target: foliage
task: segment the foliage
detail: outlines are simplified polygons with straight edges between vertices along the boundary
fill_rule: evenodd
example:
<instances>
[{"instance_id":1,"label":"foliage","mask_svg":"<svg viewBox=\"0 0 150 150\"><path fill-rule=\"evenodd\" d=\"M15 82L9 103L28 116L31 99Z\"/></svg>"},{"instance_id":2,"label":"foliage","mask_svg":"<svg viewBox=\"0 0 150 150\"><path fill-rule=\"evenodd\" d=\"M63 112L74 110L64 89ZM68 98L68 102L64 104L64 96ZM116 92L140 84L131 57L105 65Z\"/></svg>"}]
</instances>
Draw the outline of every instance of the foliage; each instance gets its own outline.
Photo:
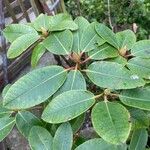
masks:
<instances>
[{"instance_id":1,"label":"foliage","mask_svg":"<svg viewBox=\"0 0 150 150\"><path fill-rule=\"evenodd\" d=\"M129 28L129 27L132 28L132 24L135 23L136 23L138 27L137 34L138 39L149 38L150 32L149 26L148 25L150 21L150 1L148 0L110 0L110 14L112 22L113 25L115 30L118 31ZM105 24L109 25L108 10L108 1L98 0L80 0L80 9L77 1L71 0L66 0L66 4L68 12L72 14L74 16L78 16L80 11L81 13L81 15L85 17L89 20L92 21L96 20L99 22L105 22Z\"/></svg>"},{"instance_id":2,"label":"foliage","mask_svg":"<svg viewBox=\"0 0 150 150\"><path fill-rule=\"evenodd\" d=\"M89 150L93 149L98 150L126 150L128 146L130 150L137 149L144 150L146 146L148 137L150 102L149 96L150 92L149 82L150 78L150 48L149 50L150 40L146 40L136 41L136 35L130 30L126 30L115 34L105 25L95 22L89 23L84 17L78 17L74 20L67 14L59 14L53 17L41 14L35 21L29 24L25 25L20 24L7 26L4 32L5 37L12 43L7 54L8 58L16 58L30 46L34 46L31 63L33 70L11 85L6 86L2 92L3 102L0 106L0 140L3 140L9 133L15 124L23 136L28 139L31 149L36 150L69 150L73 149L78 150ZM66 63L61 66L55 65L34 69L40 59L46 50L65 59ZM92 127L98 135L98 138L89 140L83 143L83 139L80 135L80 131L83 127L86 112L88 111L92 122ZM33 109L38 109L39 107L43 110L41 118L36 117L31 111Z\"/></svg>"}]
</instances>

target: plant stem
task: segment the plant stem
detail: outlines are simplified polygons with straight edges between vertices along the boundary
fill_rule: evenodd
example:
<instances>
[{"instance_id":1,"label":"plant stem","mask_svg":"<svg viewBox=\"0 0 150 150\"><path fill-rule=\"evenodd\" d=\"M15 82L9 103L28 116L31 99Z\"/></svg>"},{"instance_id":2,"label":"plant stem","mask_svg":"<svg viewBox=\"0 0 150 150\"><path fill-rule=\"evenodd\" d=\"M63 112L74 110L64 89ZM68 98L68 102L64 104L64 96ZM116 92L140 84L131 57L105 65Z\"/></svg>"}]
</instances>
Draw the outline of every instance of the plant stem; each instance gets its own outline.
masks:
<instances>
[{"instance_id":1,"label":"plant stem","mask_svg":"<svg viewBox=\"0 0 150 150\"><path fill-rule=\"evenodd\" d=\"M110 5L110 0L107 0L108 12L108 14L109 24L112 29L113 32L114 28L112 24L111 16Z\"/></svg>"}]
</instances>

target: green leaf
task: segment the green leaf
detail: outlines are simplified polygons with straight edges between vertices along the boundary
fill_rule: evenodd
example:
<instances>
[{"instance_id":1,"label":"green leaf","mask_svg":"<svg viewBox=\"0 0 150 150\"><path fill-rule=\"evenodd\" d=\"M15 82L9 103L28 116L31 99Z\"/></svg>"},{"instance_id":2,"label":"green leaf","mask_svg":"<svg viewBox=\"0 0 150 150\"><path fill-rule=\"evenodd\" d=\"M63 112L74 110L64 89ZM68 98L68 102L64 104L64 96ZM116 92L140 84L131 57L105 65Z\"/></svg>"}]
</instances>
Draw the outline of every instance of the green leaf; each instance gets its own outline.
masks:
<instances>
[{"instance_id":1,"label":"green leaf","mask_svg":"<svg viewBox=\"0 0 150 150\"><path fill-rule=\"evenodd\" d=\"M52 150L52 145L53 139L51 135L45 128L39 126L35 126L31 128L29 136L29 143L32 150Z\"/></svg>"},{"instance_id":2,"label":"green leaf","mask_svg":"<svg viewBox=\"0 0 150 150\"><path fill-rule=\"evenodd\" d=\"M137 56L143 58L150 58L150 40L143 40L136 42L132 48L131 50L131 54L134 56Z\"/></svg>"},{"instance_id":3,"label":"green leaf","mask_svg":"<svg viewBox=\"0 0 150 150\"><path fill-rule=\"evenodd\" d=\"M75 118L83 113L89 109L95 102L94 95L91 93L87 91L83 91L71 90L73 91L68 91L63 93L59 95L50 102L44 111L42 115L42 119L47 122L52 123L59 123L68 121Z\"/></svg>"},{"instance_id":4,"label":"green leaf","mask_svg":"<svg viewBox=\"0 0 150 150\"><path fill-rule=\"evenodd\" d=\"M127 66L130 70L136 74L137 74L142 77L148 79L150 79L150 64L149 66L150 62L150 59L146 59L138 57L133 57L135 58L130 59L127 64Z\"/></svg>"},{"instance_id":5,"label":"green leaf","mask_svg":"<svg viewBox=\"0 0 150 150\"><path fill-rule=\"evenodd\" d=\"M148 134L146 130L147 129L138 129L140 130L135 130L132 136L131 142L130 145L129 150L145 150L146 145L148 140Z\"/></svg>"},{"instance_id":6,"label":"green leaf","mask_svg":"<svg viewBox=\"0 0 150 150\"><path fill-rule=\"evenodd\" d=\"M49 51L55 54L60 55L67 55L71 53L71 50L73 42L73 36L71 32L72 31L66 30L62 32L56 32L49 35L43 42L44 47Z\"/></svg>"},{"instance_id":7,"label":"green leaf","mask_svg":"<svg viewBox=\"0 0 150 150\"><path fill-rule=\"evenodd\" d=\"M94 49L97 45L101 43L102 45L105 41L100 37L99 37L95 30L95 25L96 23L94 22L90 24L83 32L82 37L80 43L80 47L82 52L87 52Z\"/></svg>"},{"instance_id":8,"label":"green leaf","mask_svg":"<svg viewBox=\"0 0 150 150\"><path fill-rule=\"evenodd\" d=\"M126 59L123 57L119 55L120 56L118 56L114 58L109 59L109 61L114 62L115 62L122 65L123 66L125 66L127 63L127 59Z\"/></svg>"},{"instance_id":9,"label":"green leaf","mask_svg":"<svg viewBox=\"0 0 150 150\"><path fill-rule=\"evenodd\" d=\"M73 52L80 54L78 53L80 53L82 49L80 48L80 44L83 32L84 32L89 25L90 24L84 17L80 16L81 17L77 17L74 21L78 26L78 30L73 33L73 49L72 47Z\"/></svg>"},{"instance_id":10,"label":"green leaf","mask_svg":"<svg viewBox=\"0 0 150 150\"><path fill-rule=\"evenodd\" d=\"M140 88L138 89L126 90L122 91L120 95L119 96L120 99L122 103L124 103L126 105L134 107L141 109L148 110L150 110L150 100L149 96L150 92L150 88L148 87L144 88Z\"/></svg>"},{"instance_id":11,"label":"green leaf","mask_svg":"<svg viewBox=\"0 0 150 150\"><path fill-rule=\"evenodd\" d=\"M85 80L83 76L79 70L72 70L68 73L67 78L63 85L54 95L54 97L55 97L60 94L67 91L72 90L86 90L86 84Z\"/></svg>"},{"instance_id":12,"label":"green leaf","mask_svg":"<svg viewBox=\"0 0 150 150\"><path fill-rule=\"evenodd\" d=\"M21 24L12 24L8 26L3 30L3 33L6 39L10 42L12 42L21 36L27 34L37 34L37 31L33 28L27 25Z\"/></svg>"},{"instance_id":13,"label":"green leaf","mask_svg":"<svg viewBox=\"0 0 150 150\"><path fill-rule=\"evenodd\" d=\"M126 108L121 105L121 104L109 102L99 102L99 103L95 105L92 111L92 120L93 126L96 132L105 140L113 144L119 144L124 143L127 139L129 135L131 127L131 125L129 122L129 117L130 117L129 113Z\"/></svg>"},{"instance_id":14,"label":"green leaf","mask_svg":"<svg viewBox=\"0 0 150 150\"><path fill-rule=\"evenodd\" d=\"M36 67L36 65L37 65L40 58L42 57L46 50L44 46L43 47L43 43L40 43L34 47L32 54L31 61L31 65L32 67Z\"/></svg>"},{"instance_id":15,"label":"green leaf","mask_svg":"<svg viewBox=\"0 0 150 150\"><path fill-rule=\"evenodd\" d=\"M94 139L92 139L85 142L77 147L75 150L126 150L127 148L127 146L125 144L123 145L124 144L120 145L114 145L106 142L102 139L98 138Z\"/></svg>"},{"instance_id":16,"label":"green leaf","mask_svg":"<svg viewBox=\"0 0 150 150\"><path fill-rule=\"evenodd\" d=\"M117 63L113 62L110 62L103 61L99 62L95 62L90 65L86 71L87 75L92 82L98 86L105 88L114 89L130 89L142 86L145 84L144 80L139 77L138 75L134 74L121 65Z\"/></svg>"},{"instance_id":17,"label":"green leaf","mask_svg":"<svg viewBox=\"0 0 150 150\"><path fill-rule=\"evenodd\" d=\"M2 102L0 102L0 118L2 118L6 116L10 116L13 111L10 110L4 107Z\"/></svg>"},{"instance_id":18,"label":"green leaf","mask_svg":"<svg viewBox=\"0 0 150 150\"><path fill-rule=\"evenodd\" d=\"M49 20L49 31L61 31L66 29L73 30L77 30L78 28L77 24L73 21L70 15L65 13L61 13L59 14L58 14L54 16L52 16Z\"/></svg>"},{"instance_id":19,"label":"green leaf","mask_svg":"<svg viewBox=\"0 0 150 150\"><path fill-rule=\"evenodd\" d=\"M134 129L144 128L148 128L149 126L149 119L146 113L143 111L139 109L131 108L133 109L129 109L130 115L131 115L132 127Z\"/></svg>"},{"instance_id":20,"label":"green leaf","mask_svg":"<svg viewBox=\"0 0 150 150\"><path fill-rule=\"evenodd\" d=\"M45 14L41 14L34 20L35 21L31 23L34 28L38 31L42 31L42 27L43 28L47 30L49 29L49 22L50 16L48 16Z\"/></svg>"},{"instance_id":21,"label":"green leaf","mask_svg":"<svg viewBox=\"0 0 150 150\"><path fill-rule=\"evenodd\" d=\"M85 120L85 115L86 117L85 113L81 115L74 119L70 121L72 127L73 133L76 133L82 126Z\"/></svg>"},{"instance_id":22,"label":"green leaf","mask_svg":"<svg viewBox=\"0 0 150 150\"><path fill-rule=\"evenodd\" d=\"M64 123L60 125L55 134L53 141L53 150L71 150L71 149L73 142L73 135L71 125L68 123Z\"/></svg>"},{"instance_id":23,"label":"green leaf","mask_svg":"<svg viewBox=\"0 0 150 150\"><path fill-rule=\"evenodd\" d=\"M32 127L37 125L41 125L42 123L36 116L31 113L27 111L21 111L23 112L18 112L16 116L16 123L17 127L21 133L24 137L28 138L29 134L30 131Z\"/></svg>"},{"instance_id":24,"label":"green leaf","mask_svg":"<svg viewBox=\"0 0 150 150\"><path fill-rule=\"evenodd\" d=\"M4 97L11 86L11 84L7 84L4 88L2 92L2 96L4 99Z\"/></svg>"},{"instance_id":25,"label":"green leaf","mask_svg":"<svg viewBox=\"0 0 150 150\"><path fill-rule=\"evenodd\" d=\"M32 107L41 103L45 101L57 91L61 86L64 82L66 78L66 69L65 71L62 67L56 66L47 66L49 67L45 67L38 69L37 69L29 73L21 78L16 82L12 85L6 94L4 98L4 105L6 108L13 109L24 109Z\"/></svg>"},{"instance_id":26,"label":"green leaf","mask_svg":"<svg viewBox=\"0 0 150 150\"><path fill-rule=\"evenodd\" d=\"M125 31L118 32L116 35L117 41L118 39L119 48L122 49L120 48L125 48L126 47L129 51L135 43L136 41L136 37L133 31L129 30L123 30Z\"/></svg>"},{"instance_id":27,"label":"green leaf","mask_svg":"<svg viewBox=\"0 0 150 150\"><path fill-rule=\"evenodd\" d=\"M15 119L11 117L12 118L6 117L2 117L4 118L0 118L0 141L1 141L10 133L12 129L15 124Z\"/></svg>"},{"instance_id":28,"label":"green leaf","mask_svg":"<svg viewBox=\"0 0 150 150\"><path fill-rule=\"evenodd\" d=\"M104 60L102 59L117 57L119 54L117 50L115 49L117 48L115 48L110 45L106 43L102 45L91 51L89 51L88 55L91 59L98 60Z\"/></svg>"},{"instance_id":29,"label":"green leaf","mask_svg":"<svg viewBox=\"0 0 150 150\"><path fill-rule=\"evenodd\" d=\"M95 27L96 30L99 35L100 36L105 40L111 45L118 49L119 49L119 46L118 41L116 37L115 33L111 32L113 31L111 30L106 26L102 24L97 23Z\"/></svg>"},{"instance_id":30,"label":"green leaf","mask_svg":"<svg viewBox=\"0 0 150 150\"><path fill-rule=\"evenodd\" d=\"M31 33L33 34L27 34L23 35L15 40L10 46L7 53L7 57L10 58L14 58L20 55L21 54L33 44L41 37L37 34Z\"/></svg>"}]
</instances>

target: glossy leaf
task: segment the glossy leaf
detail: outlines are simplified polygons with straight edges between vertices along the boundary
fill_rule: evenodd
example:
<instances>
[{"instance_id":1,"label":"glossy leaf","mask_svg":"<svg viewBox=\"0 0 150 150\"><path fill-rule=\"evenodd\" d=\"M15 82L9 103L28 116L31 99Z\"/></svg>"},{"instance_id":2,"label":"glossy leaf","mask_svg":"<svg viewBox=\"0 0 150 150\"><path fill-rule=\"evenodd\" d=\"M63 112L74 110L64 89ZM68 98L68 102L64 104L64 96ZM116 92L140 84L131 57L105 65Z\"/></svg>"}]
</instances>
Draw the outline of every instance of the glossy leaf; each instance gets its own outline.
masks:
<instances>
[{"instance_id":1,"label":"glossy leaf","mask_svg":"<svg viewBox=\"0 0 150 150\"><path fill-rule=\"evenodd\" d=\"M133 31L129 30L123 30L125 31L118 32L116 35L117 41L118 39L119 48L122 49L120 48L125 48L126 47L129 51L135 43L136 41L136 37Z\"/></svg>"},{"instance_id":2,"label":"glossy leaf","mask_svg":"<svg viewBox=\"0 0 150 150\"><path fill-rule=\"evenodd\" d=\"M71 53L71 50L73 42L73 36L71 32L72 31L66 30L62 32L56 32L49 35L43 42L44 47L49 51L55 54L62 55L67 55Z\"/></svg>"},{"instance_id":3,"label":"glossy leaf","mask_svg":"<svg viewBox=\"0 0 150 150\"><path fill-rule=\"evenodd\" d=\"M29 136L29 143L32 150L52 150L52 145L53 139L51 135L45 128L39 126L35 126L31 128Z\"/></svg>"},{"instance_id":4,"label":"glossy leaf","mask_svg":"<svg viewBox=\"0 0 150 150\"><path fill-rule=\"evenodd\" d=\"M60 125L55 134L53 141L53 150L71 150L73 142L73 135L71 125L68 123L64 123Z\"/></svg>"},{"instance_id":5,"label":"glossy leaf","mask_svg":"<svg viewBox=\"0 0 150 150\"><path fill-rule=\"evenodd\" d=\"M49 21L50 17L45 14L40 14L34 21L33 23L32 21L32 26L38 31L42 31L42 29L48 30L49 28Z\"/></svg>"},{"instance_id":6,"label":"glossy leaf","mask_svg":"<svg viewBox=\"0 0 150 150\"><path fill-rule=\"evenodd\" d=\"M135 57L131 59L130 59L127 64L127 67L133 72L144 78L149 79L150 79L150 64L149 66L150 62L150 59L144 59L139 57Z\"/></svg>"},{"instance_id":7,"label":"glossy leaf","mask_svg":"<svg viewBox=\"0 0 150 150\"><path fill-rule=\"evenodd\" d=\"M115 33L112 32L111 29L110 29L106 26L102 24L97 23L95 28L97 32L99 35L100 36L105 40L111 45L118 49L119 49L119 46L118 41L116 37Z\"/></svg>"},{"instance_id":8,"label":"glossy leaf","mask_svg":"<svg viewBox=\"0 0 150 150\"><path fill-rule=\"evenodd\" d=\"M21 54L28 48L37 41L40 37L38 34L34 34L35 33L31 34L27 34L23 35L15 40L10 46L7 53L7 57L10 58L14 58L20 55Z\"/></svg>"},{"instance_id":9,"label":"glossy leaf","mask_svg":"<svg viewBox=\"0 0 150 150\"><path fill-rule=\"evenodd\" d=\"M27 34L37 34L37 31L33 28L27 25L21 24L12 24L8 26L3 30L3 33L6 39L10 42L12 42L21 36Z\"/></svg>"},{"instance_id":10,"label":"glossy leaf","mask_svg":"<svg viewBox=\"0 0 150 150\"><path fill-rule=\"evenodd\" d=\"M12 118L6 117L2 117L4 118L0 118L0 141L1 141L10 133L12 129L15 124L15 119L11 117Z\"/></svg>"},{"instance_id":11,"label":"glossy leaf","mask_svg":"<svg viewBox=\"0 0 150 150\"><path fill-rule=\"evenodd\" d=\"M133 133L130 145L129 150L145 150L146 145L148 140L148 134L146 130L147 129L138 129L140 130L135 130Z\"/></svg>"},{"instance_id":12,"label":"glossy leaf","mask_svg":"<svg viewBox=\"0 0 150 150\"><path fill-rule=\"evenodd\" d=\"M119 54L117 50L115 49L117 48L115 48L110 45L106 43L102 45L91 51L89 51L88 56L91 58L89 59L100 60L104 60L102 59L117 57Z\"/></svg>"},{"instance_id":13,"label":"glossy leaf","mask_svg":"<svg viewBox=\"0 0 150 150\"><path fill-rule=\"evenodd\" d=\"M122 91L122 92L119 96L120 99L122 103L124 103L126 105L134 107L141 109L148 110L150 110L150 100L149 98L150 88L148 87L144 88L140 88L138 89L126 90Z\"/></svg>"},{"instance_id":14,"label":"glossy leaf","mask_svg":"<svg viewBox=\"0 0 150 150\"><path fill-rule=\"evenodd\" d=\"M43 43L40 43L34 47L32 54L31 61L31 65L32 67L36 67L36 65L37 65L40 58L42 57L46 50L44 46L43 47Z\"/></svg>"},{"instance_id":15,"label":"glossy leaf","mask_svg":"<svg viewBox=\"0 0 150 150\"><path fill-rule=\"evenodd\" d=\"M90 65L86 71L87 75L92 82L97 85L104 88L115 89L130 89L142 86L145 84L144 80L139 77L138 75L134 74L131 73L131 72L121 65L117 63L112 62L108 62L103 61L99 62L95 62Z\"/></svg>"},{"instance_id":16,"label":"glossy leaf","mask_svg":"<svg viewBox=\"0 0 150 150\"><path fill-rule=\"evenodd\" d=\"M21 78L11 86L4 98L4 105L6 108L13 109L24 109L32 107L41 103L45 101L57 91L64 82L66 78L66 72L62 67L56 66L47 66L49 67L44 67L40 69L35 70L29 73Z\"/></svg>"},{"instance_id":17,"label":"glossy leaf","mask_svg":"<svg viewBox=\"0 0 150 150\"><path fill-rule=\"evenodd\" d=\"M100 37L98 35L95 30L95 24L97 23L93 23L89 25L86 29L85 31L84 29L82 36L80 44L81 51L83 52L87 52L94 49L98 44L98 43L102 43L102 45L105 41Z\"/></svg>"},{"instance_id":18,"label":"glossy leaf","mask_svg":"<svg viewBox=\"0 0 150 150\"><path fill-rule=\"evenodd\" d=\"M54 16L49 19L49 31L61 31L66 29L73 30L77 30L78 28L77 24L73 21L70 15L65 13L62 13L58 14Z\"/></svg>"},{"instance_id":19,"label":"glossy leaf","mask_svg":"<svg viewBox=\"0 0 150 150\"><path fill-rule=\"evenodd\" d=\"M79 70L72 70L68 73L66 81L64 83L60 89L54 94L55 97L60 94L67 91L72 90L86 90L86 84L85 80L83 76Z\"/></svg>"},{"instance_id":20,"label":"glossy leaf","mask_svg":"<svg viewBox=\"0 0 150 150\"><path fill-rule=\"evenodd\" d=\"M92 139L85 142L77 147L75 150L126 150L127 148L127 146L125 144L123 145L124 144L120 145L114 145L106 142L102 139L98 138L94 139Z\"/></svg>"},{"instance_id":21,"label":"glossy leaf","mask_svg":"<svg viewBox=\"0 0 150 150\"><path fill-rule=\"evenodd\" d=\"M144 111L141 110L136 108L137 109L134 108L133 108L129 109L129 111L131 116L132 126L133 129L146 128L150 127L149 126L149 119L147 115Z\"/></svg>"},{"instance_id":22,"label":"glossy leaf","mask_svg":"<svg viewBox=\"0 0 150 150\"><path fill-rule=\"evenodd\" d=\"M80 16L81 17L77 17L74 21L78 26L78 30L73 33L73 49L72 47L73 51L74 52L79 54L81 51L80 44L83 33L89 25L90 24L84 17Z\"/></svg>"},{"instance_id":23,"label":"glossy leaf","mask_svg":"<svg viewBox=\"0 0 150 150\"><path fill-rule=\"evenodd\" d=\"M150 58L150 45L149 47L150 43L150 40L142 40L137 42L136 42L132 48L131 50L131 54L134 56L137 56L143 58Z\"/></svg>"},{"instance_id":24,"label":"glossy leaf","mask_svg":"<svg viewBox=\"0 0 150 150\"><path fill-rule=\"evenodd\" d=\"M99 103L95 105L92 111L92 120L93 126L95 130L104 140L113 144L119 144L124 143L127 139L129 135L131 127L131 125L129 122L129 117L130 117L129 113L126 109L126 108L121 105L122 104L107 102L99 102Z\"/></svg>"},{"instance_id":25,"label":"glossy leaf","mask_svg":"<svg viewBox=\"0 0 150 150\"><path fill-rule=\"evenodd\" d=\"M83 113L87 110L93 105L95 101L94 99L94 95L91 93L87 91L83 91L71 90L73 91L68 91L61 94L54 98L48 105L45 109L42 115L42 119L47 122L52 123L59 123L68 121L75 118Z\"/></svg>"},{"instance_id":26,"label":"glossy leaf","mask_svg":"<svg viewBox=\"0 0 150 150\"><path fill-rule=\"evenodd\" d=\"M24 137L28 138L29 134L30 131L32 127L37 125L41 125L42 123L36 116L31 113L27 111L21 111L23 112L18 112L16 116L16 123L17 127L21 133Z\"/></svg>"}]
</instances>

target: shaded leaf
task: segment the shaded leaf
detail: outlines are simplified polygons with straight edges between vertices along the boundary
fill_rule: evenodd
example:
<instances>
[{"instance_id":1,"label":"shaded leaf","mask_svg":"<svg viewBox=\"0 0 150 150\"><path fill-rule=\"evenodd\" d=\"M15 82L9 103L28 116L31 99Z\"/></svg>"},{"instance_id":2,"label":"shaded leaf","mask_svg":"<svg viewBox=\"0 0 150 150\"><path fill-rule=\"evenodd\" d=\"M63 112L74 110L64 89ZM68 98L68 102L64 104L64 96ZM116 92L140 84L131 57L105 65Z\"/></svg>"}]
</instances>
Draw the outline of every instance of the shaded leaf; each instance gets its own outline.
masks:
<instances>
[{"instance_id":1,"label":"shaded leaf","mask_svg":"<svg viewBox=\"0 0 150 150\"><path fill-rule=\"evenodd\" d=\"M5 37L9 42L13 42L15 40L19 37L26 34L33 34L37 35L37 31L33 28L27 25L21 24L12 24L8 26L3 30L3 33Z\"/></svg>"},{"instance_id":2,"label":"shaded leaf","mask_svg":"<svg viewBox=\"0 0 150 150\"><path fill-rule=\"evenodd\" d=\"M0 118L0 141L1 141L10 133L12 129L15 124L15 119L11 117L12 118L6 117L2 117L4 118Z\"/></svg>"},{"instance_id":3,"label":"shaded leaf","mask_svg":"<svg viewBox=\"0 0 150 150\"><path fill-rule=\"evenodd\" d=\"M131 59L130 59L127 64L127 66L133 73L137 74L142 77L148 79L150 79L150 64L149 66L150 62L150 59L144 59L139 57L135 57Z\"/></svg>"},{"instance_id":4,"label":"shaded leaf","mask_svg":"<svg viewBox=\"0 0 150 150\"><path fill-rule=\"evenodd\" d=\"M78 17L73 21L78 25L78 30L73 33L73 49L72 47L73 52L80 54L78 53L80 53L82 49L80 48L80 44L81 40L84 30L86 30L86 29L89 25L90 24L84 17L80 16Z\"/></svg>"},{"instance_id":5,"label":"shaded leaf","mask_svg":"<svg viewBox=\"0 0 150 150\"><path fill-rule=\"evenodd\" d=\"M125 48L126 47L129 51L135 43L136 41L136 37L133 31L129 30L123 30L125 31L118 32L116 35L117 41L118 39L119 48L122 49L120 48Z\"/></svg>"},{"instance_id":6,"label":"shaded leaf","mask_svg":"<svg viewBox=\"0 0 150 150\"><path fill-rule=\"evenodd\" d=\"M73 133L76 133L82 126L85 120L85 115L86 117L85 113L81 115L74 119L70 121L72 127Z\"/></svg>"},{"instance_id":7,"label":"shaded leaf","mask_svg":"<svg viewBox=\"0 0 150 150\"><path fill-rule=\"evenodd\" d=\"M37 69L29 73L21 78L16 82L12 85L6 94L4 98L4 105L6 108L13 109L24 109L32 107L41 103L45 101L57 91L64 82L66 78L66 69L65 71L62 67L56 66L47 66L49 67L45 67L38 69Z\"/></svg>"},{"instance_id":8,"label":"shaded leaf","mask_svg":"<svg viewBox=\"0 0 150 150\"><path fill-rule=\"evenodd\" d=\"M96 23L94 22L95 23L91 23L83 32L82 37L80 43L80 47L82 52L87 52L94 49L99 44L100 46L100 42L102 45L105 41L100 37L98 35L95 30L95 27Z\"/></svg>"},{"instance_id":9,"label":"shaded leaf","mask_svg":"<svg viewBox=\"0 0 150 150\"><path fill-rule=\"evenodd\" d=\"M113 62L110 62L103 61L99 62L95 62L90 65L86 71L87 75L92 82L97 85L104 88L115 89L130 89L142 86L145 84L144 80L139 77L138 75L134 74L121 65L117 63Z\"/></svg>"},{"instance_id":10,"label":"shaded leaf","mask_svg":"<svg viewBox=\"0 0 150 150\"><path fill-rule=\"evenodd\" d=\"M55 97L60 94L67 91L72 90L86 90L86 84L85 80L83 76L79 70L72 70L68 73L66 81L64 83L60 89L54 94L54 98Z\"/></svg>"},{"instance_id":11,"label":"shaded leaf","mask_svg":"<svg viewBox=\"0 0 150 150\"><path fill-rule=\"evenodd\" d=\"M42 123L36 116L31 113L27 111L21 111L23 112L18 112L16 116L16 123L17 127L21 133L24 137L28 138L29 134L30 131L32 127L37 125L41 125Z\"/></svg>"},{"instance_id":12,"label":"shaded leaf","mask_svg":"<svg viewBox=\"0 0 150 150\"><path fill-rule=\"evenodd\" d=\"M132 48L131 50L131 54L134 56L137 56L143 58L150 58L150 40L143 40L136 42Z\"/></svg>"},{"instance_id":13,"label":"shaded leaf","mask_svg":"<svg viewBox=\"0 0 150 150\"><path fill-rule=\"evenodd\" d=\"M35 126L31 128L29 136L29 143L32 150L52 150L52 145L53 139L51 135L45 128L39 126Z\"/></svg>"},{"instance_id":14,"label":"shaded leaf","mask_svg":"<svg viewBox=\"0 0 150 150\"><path fill-rule=\"evenodd\" d=\"M36 67L36 65L37 65L40 58L42 57L46 50L44 46L43 47L43 43L40 43L34 47L32 54L31 61L31 65L32 67Z\"/></svg>"},{"instance_id":15,"label":"shaded leaf","mask_svg":"<svg viewBox=\"0 0 150 150\"><path fill-rule=\"evenodd\" d=\"M103 24L97 23L95 27L96 30L99 35L100 36L105 40L111 45L118 49L119 49L119 46L118 41L116 37L115 33L113 33L113 31Z\"/></svg>"},{"instance_id":16,"label":"shaded leaf","mask_svg":"<svg viewBox=\"0 0 150 150\"><path fill-rule=\"evenodd\" d=\"M126 59L123 57L119 55L120 56L118 56L114 58L109 59L109 61L114 62L115 62L122 65L123 66L125 66L127 63L127 59Z\"/></svg>"},{"instance_id":17,"label":"shaded leaf","mask_svg":"<svg viewBox=\"0 0 150 150\"><path fill-rule=\"evenodd\" d=\"M68 123L64 123L60 125L55 134L53 141L53 150L71 150L71 149L73 142L73 135L71 125Z\"/></svg>"},{"instance_id":18,"label":"shaded leaf","mask_svg":"<svg viewBox=\"0 0 150 150\"><path fill-rule=\"evenodd\" d=\"M40 37L38 34L34 34L35 33L31 34L27 34L23 35L15 40L10 46L7 53L7 57L10 58L14 58L20 55L21 54L28 48L37 41Z\"/></svg>"},{"instance_id":19,"label":"shaded leaf","mask_svg":"<svg viewBox=\"0 0 150 150\"><path fill-rule=\"evenodd\" d=\"M0 102L0 118L2 118L6 116L10 116L13 111L10 110L4 107L3 108L3 104L4 103Z\"/></svg>"},{"instance_id":20,"label":"shaded leaf","mask_svg":"<svg viewBox=\"0 0 150 150\"><path fill-rule=\"evenodd\" d=\"M141 109L148 110L150 110L150 100L149 98L150 88L148 87L144 88L140 88L138 89L126 90L122 91L120 95L119 96L120 99L122 103L124 103L126 105L134 107Z\"/></svg>"},{"instance_id":21,"label":"shaded leaf","mask_svg":"<svg viewBox=\"0 0 150 150\"><path fill-rule=\"evenodd\" d=\"M132 108L130 109L129 110L131 116L132 126L133 129L145 128L148 128L149 126L149 119L146 113L143 111L139 109Z\"/></svg>"},{"instance_id":22,"label":"shaded leaf","mask_svg":"<svg viewBox=\"0 0 150 150\"><path fill-rule=\"evenodd\" d=\"M49 51L55 54L62 55L67 55L71 53L71 50L73 42L73 36L71 32L72 31L66 30L62 32L56 32L49 35L43 42L44 47Z\"/></svg>"},{"instance_id":23,"label":"shaded leaf","mask_svg":"<svg viewBox=\"0 0 150 150\"><path fill-rule=\"evenodd\" d=\"M91 59L98 60L104 60L102 59L117 57L119 54L117 50L115 49L117 48L115 48L110 45L106 43L102 45L91 51L89 51L88 55Z\"/></svg>"},{"instance_id":24,"label":"shaded leaf","mask_svg":"<svg viewBox=\"0 0 150 150\"><path fill-rule=\"evenodd\" d=\"M92 111L92 120L93 126L96 132L105 140L113 144L119 144L124 143L127 139L129 135L131 127L131 125L129 122L129 117L130 117L129 113L126 108L121 105L117 103L105 102L99 102L99 103L95 105Z\"/></svg>"},{"instance_id":25,"label":"shaded leaf","mask_svg":"<svg viewBox=\"0 0 150 150\"><path fill-rule=\"evenodd\" d=\"M94 96L93 94L87 91L83 91L71 90L73 91L68 91L63 93L59 95L51 101L45 109L42 115L42 119L47 122L52 123L59 123L68 121L75 118L83 113L87 110L93 105L95 101Z\"/></svg>"},{"instance_id":26,"label":"shaded leaf","mask_svg":"<svg viewBox=\"0 0 150 150\"><path fill-rule=\"evenodd\" d=\"M146 130L147 129L138 129L140 130L135 130L133 133L130 145L129 150L145 150L146 145L148 140L148 134Z\"/></svg>"},{"instance_id":27,"label":"shaded leaf","mask_svg":"<svg viewBox=\"0 0 150 150\"><path fill-rule=\"evenodd\" d=\"M126 150L127 148L128 147L124 144L120 145L114 145L106 142L102 139L98 138L94 139L89 140L82 144L78 146L75 150Z\"/></svg>"}]
</instances>

